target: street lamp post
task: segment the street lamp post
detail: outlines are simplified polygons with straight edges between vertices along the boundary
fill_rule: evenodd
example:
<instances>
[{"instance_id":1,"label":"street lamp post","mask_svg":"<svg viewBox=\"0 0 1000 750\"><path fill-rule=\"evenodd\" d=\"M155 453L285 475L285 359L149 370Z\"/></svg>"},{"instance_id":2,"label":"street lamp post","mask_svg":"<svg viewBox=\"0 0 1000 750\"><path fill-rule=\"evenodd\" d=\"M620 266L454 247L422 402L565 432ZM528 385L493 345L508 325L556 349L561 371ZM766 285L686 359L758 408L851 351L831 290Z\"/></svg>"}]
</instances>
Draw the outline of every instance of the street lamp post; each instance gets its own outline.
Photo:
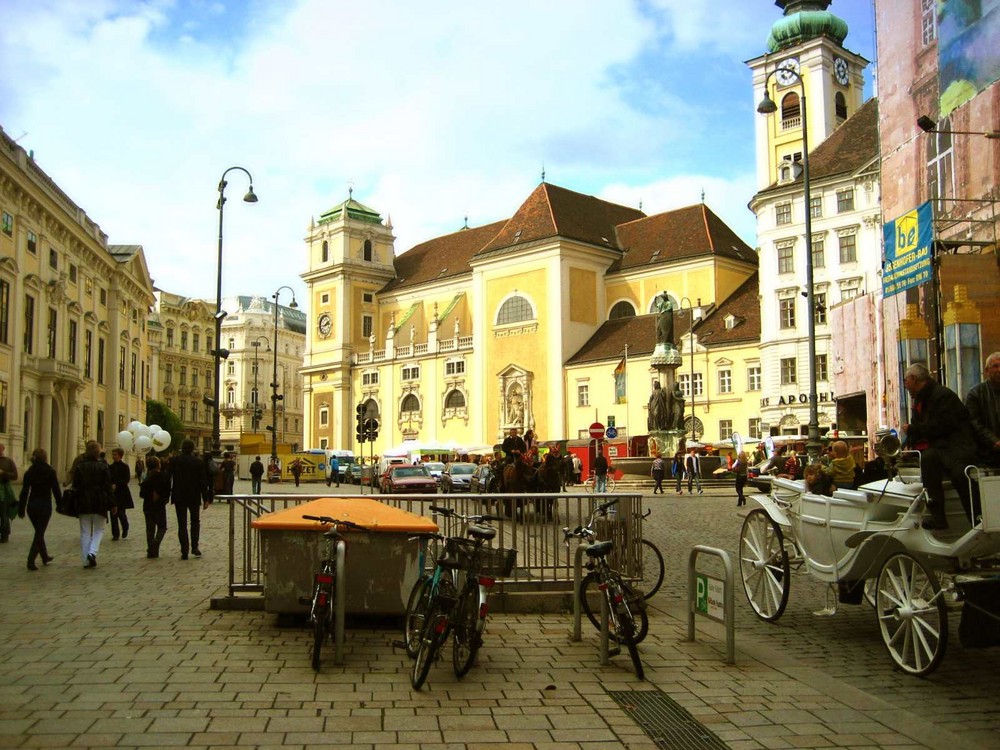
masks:
<instances>
[{"instance_id":1,"label":"street lamp post","mask_svg":"<svg viewBox=\"0 0 1000 750\"><path fill-rule=\"evenodd\" d=\"M253 418L252 422L254 434L258 431L260 419L260 407L258 385L258 375L259 371L258 362L259 347L262 340L268 344L268 351L270 351L270 342L266 336L260 335L253 340L252 345L254 348L254 382L252 403L253 409Z\"/></svg>"},{"instance_id":2,"label":"street lamp post","mask_svg":"<svg viewBox=\"0 0 1000 750\"><path fill-rule=\"evenodd\" d=\"M802 159L805 223L807 331L808 342L809 414L807 452L810 464L818 460L820 450L818 416L818 402L816 368L815 302L814 291L814 264L812 250L809 159L807 105L804 82L800 74L794 68L782 68L782 74L795 78L801 90L800 106L802 133ZM768 86L770 80L780 70L776 69L769 73L764 83L764 97L757 107L757 112L765 116L773 114L779 109L769 95Z\"/></svg>"},{"instance_id":3,"label":"street lamp post","mask_svg":"<svg viewBox=\"0 0 1000 750\"><path fill-rule=\"evenodd\" d=\"M224 170L218 186L219 195L217 205L219 217L217 269L217 289L215 319L215 343L213 351L214 365L214 380L212 408L213 414L212 453L218 457L221 453L220 418L221 390L221 360L229 357L229 352L221 347L222 323L227 314L222 310L222 275L224 206L226 201L224 193L227 184L226 175L235 169L246 173L250 183L248 191L243 198L244 202L255 203L259 200L253 190L253 178L249 171L239 166L234 166Z\"/></svg>"},{"instance_id":4,"label":"street lamp post","mask_svg":"<svg viewBox=\"0 0 1000 750\"><path fill-rule=\"evenodd\" d=\"M695 390L695 364L693 334L693 326L694 318L692 301L684 295L679 302L681 309L684 309L684 302L687 301L687 308L689 312L689 342L691 365L690 385L691 415L691 435L692 441L696 441Z\"/></svg>"},{"instance_id":5,"label":"street lamp post","mask_svg":"<svg viewBox=\"0 0 1000 750\"><path fill-rule=\"evenodd\" d=\"M277 401L283 400L283 396L277 393L279 385L277 375L278 353L278 336L279 296L281 291L286 289L292 293L292 300L289 306L294 309L298 307L294 297L294 291L288 286L282 286L272 295L274 310L274 336L272 381L270 385L272 392L271 398L272 406L272 421L271 460L273 465L277 458Z\"/></svg>"}]
</instances>

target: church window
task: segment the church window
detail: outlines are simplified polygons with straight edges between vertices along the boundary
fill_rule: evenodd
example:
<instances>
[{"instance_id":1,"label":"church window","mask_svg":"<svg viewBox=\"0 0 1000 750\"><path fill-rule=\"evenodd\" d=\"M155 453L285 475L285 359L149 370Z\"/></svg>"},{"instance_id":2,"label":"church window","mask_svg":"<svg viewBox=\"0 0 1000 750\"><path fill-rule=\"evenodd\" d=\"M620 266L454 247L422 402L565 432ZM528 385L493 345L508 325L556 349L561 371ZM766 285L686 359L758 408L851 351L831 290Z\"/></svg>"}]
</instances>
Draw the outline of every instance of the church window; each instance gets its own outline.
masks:
<instances>
[{"instance_id":1,"label":"church window","mask_svg":"<svg viewBox=\"0 0 1000 750\"><path fill-rule=\"evenodd\" d=\"M324 240L322 244L322 249L321 262L325 263L329 261L329 246L328 241Z\"/></svg>"},{"instance_id":2,"label":"church window","mask_svg":"<svg viewBox=\"0 0 1000 750\"><path fill-rule=\"evenodd\" d=\"M446 398L445 405L445 409L463 409L466 405L466 401L464 395L457 389L449 392Z\"/></svg>"},{"instance_id":3,"label":"church window","mask_svg":"<svg viewBox=\"0 0 1000 750\"><path fill-rule=\"evenodd\" d=\"M502 305L498 313L496 321L497 325L513 324L531 320L535 317L530 302L523 296L516 295L507 299Z\"/></svg>"},{"instance_id":4,"label":"church window","mask_svg":"<svg viewBox=\"0 0 1000 750\"><path fill-rule=\"evenodd\" d=\"M609 314L609 320L619 319L624 318L636 316L636 310L632 304L633 303L623 300L616 303L612 308Z\"/></svg>"},{"instance_id":5,"label":"church window","mask_svg":"<svg viewBox=\"0 0 1000 750\"><path fill-rule=\"evenodd\" d=\"M370 239L366 239L364 242L363 251L363 259L366 261L373 261L373 248L372 243Z\"/></svg>"},{"instance_id":6,"label":"church window","mask_svg":"<svg viewBox=\"0 0 1000 750\"><path fill-rule=\"evenodd\" d=\"M402 401L400 407L400 414L417 413L420 411L420 405L419 400L416 395L410 393L405 396Z\"/></svg>"},{"instance_id":7,"label":"church window","mask_svg":"<svg viewBox=\"0 0 1000 750\"><path fill-rule=\"evenodd\" d=\"M846 120L848 116L848 112L846 98L842 92L837 92L835 95L835 113L838 123L840 123Z\"/></svg>"},{"instance_id":8,"label":"church window","mask_svg":"<svg viewBox=\"0 0 1000 750\"><path fill-rule=\"evenodd\" d=\"M781 105L781 115L782 129L785 130L800 127L801 121L800 96L795 92L789 92L782 98Z\"/></svg>"}]
</instances>

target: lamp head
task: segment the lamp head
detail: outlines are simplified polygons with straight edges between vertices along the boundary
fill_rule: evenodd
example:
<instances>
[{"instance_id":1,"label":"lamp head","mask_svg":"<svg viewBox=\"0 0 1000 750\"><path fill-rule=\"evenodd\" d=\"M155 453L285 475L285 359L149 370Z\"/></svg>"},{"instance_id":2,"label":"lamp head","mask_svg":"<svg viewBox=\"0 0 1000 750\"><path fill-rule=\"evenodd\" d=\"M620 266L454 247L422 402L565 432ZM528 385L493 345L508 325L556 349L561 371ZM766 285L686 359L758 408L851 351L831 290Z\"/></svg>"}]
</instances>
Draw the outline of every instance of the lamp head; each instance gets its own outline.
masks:
<instances>
[{"instance_id":1,"label":"lamp head","mask_svg":"<svg viewBox=\"0 0 1000 750\"><path fill-rule=\"evenodd\" d=\"M775 113L778 108L774 101L770 98L769 94L766 90L763 98L756 108L758 113L764 115L769 115Z\"/></svg>"},{"instance_id":2,"label":"lamp head","mask_svg":"<svg viewBox=\"0 0 1000 750\"><path fill-rule=\"evenodd\" d=\"M248 203L254 203L258 202L258 198L254 192L252 184L251 184L248 191L244 197L243 200Z\"/></svg>"},{"instance_id":3,"label":"lamp head","mask_svg":"<svg viewBox=\"0 0 1000 750\"><path fill-rule=\"evenodd\" d=\"M925 132L933 132L936 128L936 122L926 115L922 115L917 120L917 124L920 129Z\"/></svg>"},{"instance_id":4,"label":"lamp head","mask_svg":"<svg viewBox=\"0 0 1000 750\"><path fill-rule=\"evenodd\" d=\"M293 298L289 306L289 307L293 309L297 309L298 307L297 303L294 297Z\"/></svg>"},{"instance_id":5,"label":"lamp head","mask_svg":"<svg viewBox=\"0 0 1000 750\"><path fill-rule=\"evenodd\" d=\"M215 314L215 319L220 322L226 318L228 314L225 310L221 310Z\"/></svg>"}]
</instances>

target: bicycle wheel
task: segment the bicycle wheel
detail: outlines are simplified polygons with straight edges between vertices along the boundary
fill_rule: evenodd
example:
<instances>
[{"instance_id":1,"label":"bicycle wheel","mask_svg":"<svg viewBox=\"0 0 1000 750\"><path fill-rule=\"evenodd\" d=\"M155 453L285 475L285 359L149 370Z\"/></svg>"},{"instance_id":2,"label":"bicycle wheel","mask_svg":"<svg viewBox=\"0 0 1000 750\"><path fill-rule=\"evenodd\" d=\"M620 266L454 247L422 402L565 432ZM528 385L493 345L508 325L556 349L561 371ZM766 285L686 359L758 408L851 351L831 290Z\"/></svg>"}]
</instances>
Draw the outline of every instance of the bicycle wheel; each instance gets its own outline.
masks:
<instances>
[{"instance_id":1,"label":"bicycle wheel","mask_svg":"<svg viewBox=\"0 0 1000 750\"><path fill-rule=\"evenodd\" d=\"M409 596L404 622L404 641L407 654L411 658L415 658L420 644L420 639L427 613L429 609L432 596L432 576L423 574L416 582Z\"/></svg>"},{"instance_id":2,"label":"bicycle wheel","mask_svg":"<svg viewBox=\"0 0 1000 750\"><path fill-rule=\"evenodd\" d=\"M618 586L623 595L623 599L636 621L633 631L634 640L637 644L646 638L649 625L643 598L640 593L627 584L621 578L617 578ZM605 595L600 589L600 580L597 572L593 571L584 578L581 587L581 605L588 618L599 632L601 628L600 617L600 597ZM610 636L613 640L618 641L614 626L609 623ZM609 619L614 619L614 611L609 611Z\"/></svg>"},{"instance_id":3,"label":"bicycle wheel","mask_svg":"<svg viewBox=\"0 0 1000 750\"><path fill-rule=\"evenodd\" d=\"M646 539L641 539L641 556L642 574L638 582L638 587L643 593L643 597L648 600L659 591L663 583L665 572L665 565L662 553L652 542Z\"/></svg>"},{"instance_id":4,"label":"bicycle wheel","mask_svg":"<svg viewBox=\"0 0 1000 750\"><path fill-rule=\"evenodd\" d=\"M585 491L592 494L595 490L596 483L593 476L583 481L584 492Z\"/></svg>"},{"instance_id":5,"label":"bicycle wheel","mask_svg":"<svg viewBox=\"0 0 1000 750\"><path fill-rule=\"evenodd\" d=\"M607 493L614 493L616 488L617 484L613 477L609 475L607 479L607 483L606 490Z\"/></svg>"},{"instance_id":6,"label":"bicycle wheel","mask_svg":"<svg viewBox=\"0 0 1000 750\"><path fill-rule=\"evenodd\" d=\"M420 637L420 642L411 673L411 683L414 689L419 690L424 683L430 670L449 634L449 614L455 600L454 587L449 577L445 576L438 581L438 594L432 598Z\"/></svg>"},{"instance_id":7,"label":"bicycle wheel","mask_svg":"<svg viewBox=\"0 0 1000 750\"><path fill-rule=\"evenodd\" d=\"M453 665L456 676L461 677L468 673L474 663L481 641L478 630L479 618L479 605L478 584L466 587L454 611L451 624L453 633Z\"/></svg>"},{"instance_id":8,"label":"bicycle wheel","mask_svg":"<svg viewBox=\"0 0 1000 750\"><path fill-rule=\"evenodd\" d=\"M331 593L318 586L313 598L314 603L310 618L312 622L314 639L312 654L312 668L319 673L322 646L330 629L332 617L332 612L330 608Z\"/></svg>"},{"instance_id":9,"label":"bicycle wheel","mask_svg":"<svg viewBox=\"0 0 1000 750\"><path fill-rule=\"evenodd\" d=\"M613 585L609 591L611 600L617 600L621 594L620 600L611 618L617 642L626 646L632 661L636 675L640 680L644 680L644 668L637 647L638 640L635 635L636 627L632 612L627 605L626 591L613 591Z\"/></svg>"}]
</instances>

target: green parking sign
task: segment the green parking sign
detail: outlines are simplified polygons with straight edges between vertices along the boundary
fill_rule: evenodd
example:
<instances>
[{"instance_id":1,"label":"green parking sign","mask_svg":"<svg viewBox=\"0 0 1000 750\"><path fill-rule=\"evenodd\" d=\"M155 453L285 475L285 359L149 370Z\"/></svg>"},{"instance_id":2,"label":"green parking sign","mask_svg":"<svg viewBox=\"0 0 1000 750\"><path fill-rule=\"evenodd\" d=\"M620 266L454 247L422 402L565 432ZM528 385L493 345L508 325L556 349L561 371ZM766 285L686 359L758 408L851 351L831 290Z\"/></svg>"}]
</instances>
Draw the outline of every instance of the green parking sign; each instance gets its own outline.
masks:
<instances>
[{"instance_id":1,"label":"green parking sign","mask_svg":"<svg viewBox=\"0 0 1000 750\"><path fill-rule=\"evenodd\" d=\"M722 580L699 574L696 578L696 588L695 607L696 611L718 621L724 621L724 584Z\"/></svg>"}]
</instances>

